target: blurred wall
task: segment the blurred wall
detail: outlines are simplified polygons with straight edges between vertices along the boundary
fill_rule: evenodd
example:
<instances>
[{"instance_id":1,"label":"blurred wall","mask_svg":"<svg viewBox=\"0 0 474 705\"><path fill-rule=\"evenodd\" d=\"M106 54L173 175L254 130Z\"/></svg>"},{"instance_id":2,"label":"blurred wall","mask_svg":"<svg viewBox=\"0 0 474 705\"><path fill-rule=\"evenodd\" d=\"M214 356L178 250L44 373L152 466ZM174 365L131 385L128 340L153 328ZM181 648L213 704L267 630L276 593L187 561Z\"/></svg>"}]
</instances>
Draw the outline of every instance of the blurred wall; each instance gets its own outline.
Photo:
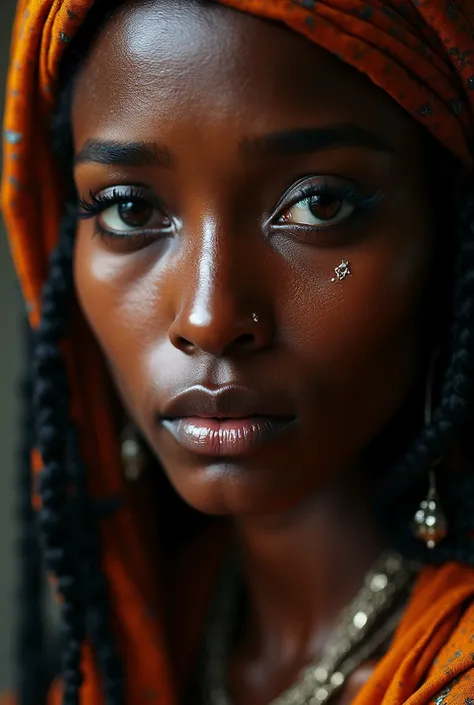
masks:
<instances>
[{"instance_id":1,"label":"blurred wall","mask_svg":"<svg viewBox=\"0 0 474 705\"><path fill-rule=\"evenodd\" d=\"M19 369L20 348L19 343L19 320L21 305L3 227L0 221L0 692L13 686L12 652L15 602L14 598L15 568L13 560L14 540L14 503L15 499L14 472L18 440L17 429L18 410L16 400L16 392ZM15 0L0 0L0 90L3 115L3 97L11 28Z\"/></svg>"}]
</instances>

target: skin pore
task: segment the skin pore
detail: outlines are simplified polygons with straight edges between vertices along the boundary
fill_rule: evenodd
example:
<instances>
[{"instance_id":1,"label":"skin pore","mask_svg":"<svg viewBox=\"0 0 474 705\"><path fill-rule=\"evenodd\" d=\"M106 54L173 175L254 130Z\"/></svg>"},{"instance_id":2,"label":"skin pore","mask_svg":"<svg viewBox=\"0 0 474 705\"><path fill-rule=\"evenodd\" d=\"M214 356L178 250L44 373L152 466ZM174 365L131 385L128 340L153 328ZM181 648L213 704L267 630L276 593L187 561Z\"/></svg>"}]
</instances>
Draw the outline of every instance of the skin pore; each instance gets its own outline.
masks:
<instances>
[{"instance_id":1,"label":"skin pore","mask_svg":"<svg viewBox=\"0 0 474 705\"><path fill-rule=\"evenodd\" d=\"M75 260L76 289L82 309L104 353L126 409L141 430L180 497L199 511L233 517L244 558L250 605L241 641L236 644L231 669L232 698L237 705L264 705L295 680L302 666L318 657L342 607L353 597L383 544L370 513L370 487L364 479L363 454L367 446L402 408L420 375L425 294L431 274L434 233L420 131L407 115L364 77L286 28L212 4L182 0L125 3L100 33L80 73L73 100L72 121L76 154L75 183L89 217L79 223ZM294 419L286 432L238 457L199 454L181 446L162 422L171 399L197 384L213 392L229 384L251 389L264 410ZM371 668L356 673L338 702L347 705ZM336 282L334 270L344 259L350 262L351 276Z\"/></svg>"}]
</instances>

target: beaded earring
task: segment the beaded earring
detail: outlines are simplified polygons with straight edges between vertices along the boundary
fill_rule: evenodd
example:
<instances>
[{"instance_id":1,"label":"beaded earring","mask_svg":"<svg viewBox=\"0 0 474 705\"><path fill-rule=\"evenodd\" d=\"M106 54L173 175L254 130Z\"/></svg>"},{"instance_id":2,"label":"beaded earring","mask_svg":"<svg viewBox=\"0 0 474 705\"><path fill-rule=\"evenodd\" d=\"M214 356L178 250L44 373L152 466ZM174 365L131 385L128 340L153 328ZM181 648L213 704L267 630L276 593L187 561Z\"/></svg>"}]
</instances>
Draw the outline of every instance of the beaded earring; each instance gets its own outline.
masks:
<instances>
[{"instance_id":1,"label":"beaded earring","mask_svg":"<svg viewBox=\"0 0 474 705\"><path fill-rule=\"evenodd\" d=\"M131 422L125 426L122 433L121 442L121 453L124 469L124 473L127 480L134 482L139 479L144 469L146 460L145 456L145 452L140 440L138 432L135 426Z\"/></svg>"},{"instance_id":2,"label":"beaded earring","mask_svg":"<svg viewBox=\"0 0 474 705\"><path fill-rule=\"evenodd\" d=\"M446 517L440 504L436 483L435 468L441 464L441 458L431 468L429 474L429 486L427 496L421 503L413 519L412 529L415 537L419 539L425 543L428 549L434 549L436 545L446 537L448 530L448 525ZM426 385L424 420L425 426L431 424L432 416L433 394L435 366L437 355L434 355L431 363Z\"/></svg>"}]
</instances>

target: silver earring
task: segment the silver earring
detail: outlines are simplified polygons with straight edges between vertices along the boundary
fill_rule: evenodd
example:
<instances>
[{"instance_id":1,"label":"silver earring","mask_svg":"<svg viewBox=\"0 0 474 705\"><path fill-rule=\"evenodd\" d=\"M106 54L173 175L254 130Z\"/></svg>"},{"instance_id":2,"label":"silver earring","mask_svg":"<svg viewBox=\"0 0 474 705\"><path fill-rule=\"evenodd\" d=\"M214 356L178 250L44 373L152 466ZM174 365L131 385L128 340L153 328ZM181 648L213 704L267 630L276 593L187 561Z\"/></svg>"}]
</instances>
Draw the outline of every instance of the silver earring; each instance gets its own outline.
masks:
<instances>
[{"instance_id":1,"label":"silver earring","mask_svg":"<svg viewBox=\"0 0 474 705\"><path fill-rule=\"evenodd\" d=\"M428 549L434 549L438 543L446 537L448 530L448 525L447 520L440 503L436 485L435 467L439 465L442 460L438 460L431 469L429 473L429 486L426 498L421 502L419 508L415 514L413 521L413 532L416 537L425 543ZM435 361L437 356L434 355L427 380L425 399L425 412L424 417L425 425L430 425L432 416L432 403L434 380Z\"/></svg>"},{"instance_id":2,"label":"silver earring","mask_svg":"<svg viewBox=\"0 0 474 705\"><path fill-rule=\"evenodd\" d=\"M137 481L143 472L145 462L144 451L139 439L138 432L133 424L129 424L123 429L121 440L121 454L124 468L124 472L126 479L132 482Z\"/></svg>"},{"instance_id":3,"label":"silver earring","mask_svg":"<svg viewBox=\"0 0 474 705\"><path fill-rule=\"evenodd\" d=\"M343 260L334 270L336 276L331 279L332 282L341 281L352 274L348 260Z\"/></svg>"},{"instance_id":4,"label":"silver earring","mask_svg":"<svg viewBox=\"0 0 474 705\"><path fill-rule=\"evenodd\" d=\"M253 313L252 315L252 319L254 323L258 323L259 322L259 318L257 313Z\"/></svg>"}]
</instances>

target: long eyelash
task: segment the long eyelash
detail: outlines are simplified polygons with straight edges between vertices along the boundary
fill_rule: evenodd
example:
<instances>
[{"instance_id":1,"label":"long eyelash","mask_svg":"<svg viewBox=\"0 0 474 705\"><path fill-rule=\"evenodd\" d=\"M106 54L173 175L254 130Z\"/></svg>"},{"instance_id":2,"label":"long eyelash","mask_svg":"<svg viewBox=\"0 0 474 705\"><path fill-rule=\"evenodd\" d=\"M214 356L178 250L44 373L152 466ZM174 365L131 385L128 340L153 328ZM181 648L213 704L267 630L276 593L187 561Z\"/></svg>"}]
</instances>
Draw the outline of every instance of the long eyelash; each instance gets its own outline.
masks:
<instances>
[{"instance_id":1,"label":"long eyelash","mask_svg":"<svg viewBox=\"0 0 474 705\"><path fill-rule=\"evenodd\" d=\"M97 216L103 211L112 206L122 203L128 203L129 201L136 200L144 201L143 195L139 189L133 188L126 192L118 188L114 188L111 192L95 195L90 191L88 201L83 198L78 199L78 212L77 217L80 219L90 219Z\"/></svg>"},{"instance_id":2,"label":"long eyelash","mask_svg":"<svg viewBox=\"0 0 474 705\"><path fill-rule=\"evenodd\" d=\"M354 184L341 185L337 186L324 183L303 185L292 201L291 207L304 200L319 196L330 196L336 199L348 201L358 208L363 209L372 207L378 204L382 197L380 191L374 194L368 195L361 193Z\"/></svg>"}]
</instances>

